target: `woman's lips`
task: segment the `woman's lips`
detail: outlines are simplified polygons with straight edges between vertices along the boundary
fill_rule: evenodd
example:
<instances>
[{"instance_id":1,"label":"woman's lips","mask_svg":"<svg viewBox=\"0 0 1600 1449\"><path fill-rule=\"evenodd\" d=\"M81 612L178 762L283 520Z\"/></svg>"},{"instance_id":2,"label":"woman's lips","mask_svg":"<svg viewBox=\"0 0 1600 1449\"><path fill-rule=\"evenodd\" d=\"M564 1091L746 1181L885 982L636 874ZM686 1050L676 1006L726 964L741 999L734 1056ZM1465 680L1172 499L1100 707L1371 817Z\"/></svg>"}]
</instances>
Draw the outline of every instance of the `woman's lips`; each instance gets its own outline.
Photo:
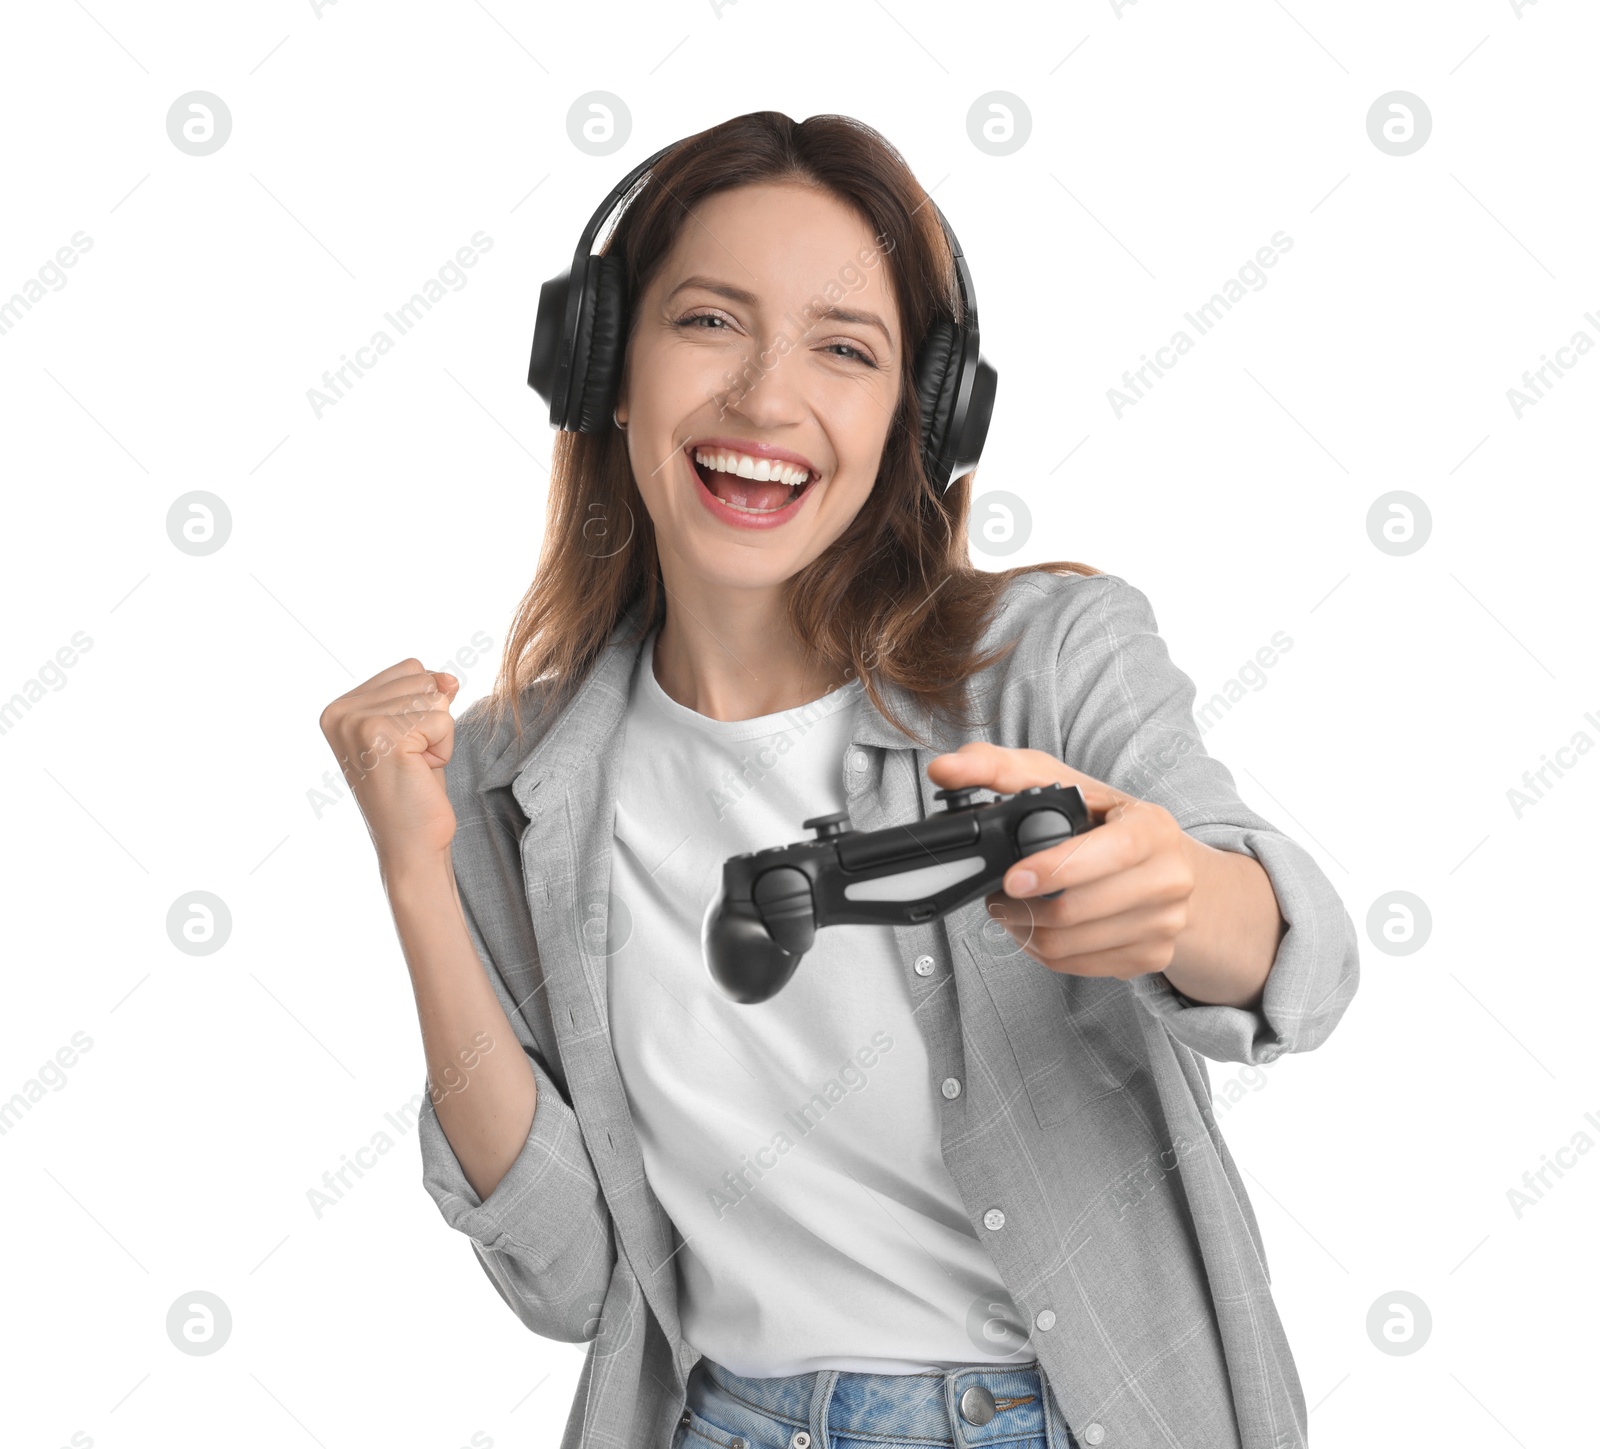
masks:
<instances>
[{"instance_id":1,"label":"woman's lips","mask_svg":"<svg viewBox=\"0 0 1600 1449\"><path fill-rule=\"evenodd\" d=\"M710 512L721 521L736 527L759 529L778 527L794 518L817 482L815 478L809 479L792 500L780 508L763 512L753 512L739 509L723 501L713 493L702 477L690 450L686 448L682 455L691 474L696 493Z\"/></svg>"}]
</instances>

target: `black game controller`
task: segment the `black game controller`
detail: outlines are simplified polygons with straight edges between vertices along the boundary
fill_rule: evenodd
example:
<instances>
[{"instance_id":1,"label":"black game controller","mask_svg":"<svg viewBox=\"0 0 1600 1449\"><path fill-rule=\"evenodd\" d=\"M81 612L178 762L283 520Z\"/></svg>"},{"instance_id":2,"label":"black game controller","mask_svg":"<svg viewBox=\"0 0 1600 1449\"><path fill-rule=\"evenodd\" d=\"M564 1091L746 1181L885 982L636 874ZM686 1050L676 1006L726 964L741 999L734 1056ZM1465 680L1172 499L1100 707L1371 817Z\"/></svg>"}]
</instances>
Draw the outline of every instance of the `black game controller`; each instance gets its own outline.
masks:
<instances>
[{"instance_id":1,"label":"black game controller","mask_svg":"<svg viewBox=\"0 0 1600 1449\"><path fill-rule=\"evenodd\" d=\"M710 976L727 996L744 1005L767 1001L788 983L820 927L837 924L916 924L937 917L999 889L1011 865L1095 827L1079 788L1052 784L974 805L980 787L938 790L934 798L945 802L945 811L910 824L857 835L844 812L807 819L801 828L816 830L816 839L735 856L725 861L721 888L708 907L702 924L702 949Z\"/></svg>"}]
</instances>

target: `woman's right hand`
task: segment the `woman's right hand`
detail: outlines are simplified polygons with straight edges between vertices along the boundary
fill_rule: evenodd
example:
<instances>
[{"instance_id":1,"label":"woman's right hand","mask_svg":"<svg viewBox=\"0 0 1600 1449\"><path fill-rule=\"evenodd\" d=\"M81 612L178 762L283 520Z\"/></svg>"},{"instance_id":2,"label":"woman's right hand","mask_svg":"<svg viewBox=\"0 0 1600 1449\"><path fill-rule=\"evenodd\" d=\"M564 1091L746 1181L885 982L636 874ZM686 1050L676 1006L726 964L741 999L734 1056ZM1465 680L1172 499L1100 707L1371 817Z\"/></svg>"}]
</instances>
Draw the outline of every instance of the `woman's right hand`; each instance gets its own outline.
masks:
<instances>
[{"instance_id":1,"label":"woman's right hand","mask_svg":"<svg viewBox=\"0 0 1600 1449\"><path fill-rule=\"evenodd\" d=\"M454 721L448 710L460 683L452 674L429 671L414 657L387 668L327 705L318 721L362 812L385 876L398 864L430 863L448 854L457 824L445 787L444 770L454 745Z\"/></svg>"}]
</instances>

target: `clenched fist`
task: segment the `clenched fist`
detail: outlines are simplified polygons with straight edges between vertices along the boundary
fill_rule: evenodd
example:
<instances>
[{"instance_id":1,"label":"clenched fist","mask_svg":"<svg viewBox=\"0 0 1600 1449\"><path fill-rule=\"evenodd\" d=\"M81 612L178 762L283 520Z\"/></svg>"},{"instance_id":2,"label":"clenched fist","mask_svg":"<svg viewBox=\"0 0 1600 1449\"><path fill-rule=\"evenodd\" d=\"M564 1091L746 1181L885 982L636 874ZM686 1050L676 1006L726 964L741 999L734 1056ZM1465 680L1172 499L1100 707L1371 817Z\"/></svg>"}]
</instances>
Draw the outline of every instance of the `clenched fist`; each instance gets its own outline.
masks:
<instances>
[{"instance_id":1,"label":"clenched fist","mask_svg":"<svg viewBox=\"0 0 1600 1449\"><path fill-rule=\"evenodd\" d=\"M454 721L448 709L460 685L455 676L427 670L412 657L386 669L330 703L319 718L320 726L356 799L374 844L385 879L396 866L431 862L448 853L457 822L445 789L444 769L454 746Z\"/></svg>"}]
</instances>

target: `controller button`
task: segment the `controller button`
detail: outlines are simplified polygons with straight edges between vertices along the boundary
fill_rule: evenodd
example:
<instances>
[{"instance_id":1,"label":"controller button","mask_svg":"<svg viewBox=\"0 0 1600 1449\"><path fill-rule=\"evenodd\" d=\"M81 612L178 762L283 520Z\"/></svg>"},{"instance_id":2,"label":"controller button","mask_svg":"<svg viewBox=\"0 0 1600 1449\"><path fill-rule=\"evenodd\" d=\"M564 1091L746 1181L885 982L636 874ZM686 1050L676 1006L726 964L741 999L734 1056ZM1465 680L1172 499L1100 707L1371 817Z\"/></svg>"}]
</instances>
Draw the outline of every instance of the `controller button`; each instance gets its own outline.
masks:
<instances>
[{"instance_id":1,"label":"controller button","mask_svg":"<svg viewBox=\"0 0 1600 1449\"><path fill-rule=\"evenodd\" d=\"M802 901L809 910L811 895L809 878L801 871L788 867L779 867L765 871L756 881L752 894L756 903L769 911L775 908L783 909Z\"/></svg>"},{"instance_id":2,"label":"controller button","mask_svg":"<svg viewBox=\"0 0 1600 1449\"><path fill-rule=\"evenodd\" d=\"M802 957L812 946L816 927L815 910L809 876L792 866L778 865L765 871L753 885L752 898L761 921L772 941L781 951L792 957Z\"/></svg>"},{"instance_id":3,"label":"controller button","mask_svg":"<svg viewBox=\"0 0 1600 1449\"><path fill-rule=\"evenodd\" d=\"M1065 815L1055 809L1038 809L1025 816L1016 826L1016 841L1019 849L1026 854L1034 853L1071 837L1074 833L1071 823Z\"/></svg>"},{"instance_id":4,"label":"controller button","mask_svg":"<svg viewBox=\"0 0 1600 1449\"><path fill-rule=\"evenodd\" d=\"M951 789L942 789L935 792L934 799L944 802L947 812L972 808L973 797L982 792L983 788L974 786Z\"/></svg>"}]
</instances>

